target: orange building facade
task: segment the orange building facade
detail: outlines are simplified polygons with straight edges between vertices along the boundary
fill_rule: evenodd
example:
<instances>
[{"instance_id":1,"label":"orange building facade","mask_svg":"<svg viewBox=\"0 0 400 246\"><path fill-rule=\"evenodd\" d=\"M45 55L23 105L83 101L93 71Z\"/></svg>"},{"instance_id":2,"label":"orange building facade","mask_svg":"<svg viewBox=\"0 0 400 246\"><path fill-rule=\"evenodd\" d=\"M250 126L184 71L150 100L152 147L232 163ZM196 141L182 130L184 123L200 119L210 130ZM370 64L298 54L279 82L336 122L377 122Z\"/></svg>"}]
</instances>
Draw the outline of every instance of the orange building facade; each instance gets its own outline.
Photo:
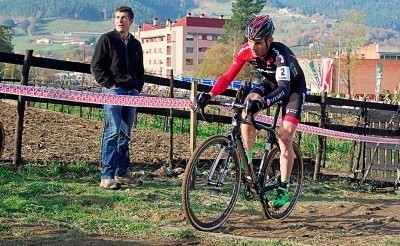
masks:
<instances>
[{"instance_id":1,"label":"orange building facade","mask_svg":"<svg viewBox=\"0 0 400 246\"><path fill-rule=\"evenodd\" d=\"M365 46L360 49L360 55L361 59L359 59L355 68L351 70L351 94L367 94L372 95L379 94L385 91L388 91L392 93L396 90L399 90L400 80L400 47L390 46L384 46L375 44ZM338 62L336 59L335 62L334 75L332 83L332 91L335 92L347 93L348 91L347 87L345 84L338 82L338 71L337 66ZM382 73L379 82L379 91L376 91L377 85L377 64L380 63L382 67ZM343 70L341 72L342 80L345 75ZM341 63L345 62L342 58ZM339 83L339 90L337 89Z\"/></svg>"}]
</instances>

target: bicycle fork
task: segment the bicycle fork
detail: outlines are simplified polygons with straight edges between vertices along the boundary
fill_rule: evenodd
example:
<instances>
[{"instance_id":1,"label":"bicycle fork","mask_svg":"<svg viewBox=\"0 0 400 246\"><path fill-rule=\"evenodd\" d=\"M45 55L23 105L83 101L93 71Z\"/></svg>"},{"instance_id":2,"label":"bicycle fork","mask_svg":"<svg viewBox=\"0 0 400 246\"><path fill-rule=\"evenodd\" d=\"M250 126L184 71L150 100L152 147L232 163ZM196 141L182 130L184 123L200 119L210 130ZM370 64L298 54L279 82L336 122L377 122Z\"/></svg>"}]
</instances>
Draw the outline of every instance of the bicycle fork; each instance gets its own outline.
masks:
<instances>
[{"instance_id":1,"label":"bicycle fork","mask_svg":"<svg viewBox=\"0 0 400 246\"><path fill-rule=\"evenodd\" d=\"M213 163L209 174L207 178L207 184L219 187L223 186L226 177L227 177L229 165L231 163L234 153L235 146L235 142L229 142L228 146L223 146L219 152ZM222 173L219 178L218 181L213 181L212 178L215 174L216 168L221 159L223 154L226 150L226 148L229 148L229 153L225 161L224 166Z\"/></svg>"}]
</instances>

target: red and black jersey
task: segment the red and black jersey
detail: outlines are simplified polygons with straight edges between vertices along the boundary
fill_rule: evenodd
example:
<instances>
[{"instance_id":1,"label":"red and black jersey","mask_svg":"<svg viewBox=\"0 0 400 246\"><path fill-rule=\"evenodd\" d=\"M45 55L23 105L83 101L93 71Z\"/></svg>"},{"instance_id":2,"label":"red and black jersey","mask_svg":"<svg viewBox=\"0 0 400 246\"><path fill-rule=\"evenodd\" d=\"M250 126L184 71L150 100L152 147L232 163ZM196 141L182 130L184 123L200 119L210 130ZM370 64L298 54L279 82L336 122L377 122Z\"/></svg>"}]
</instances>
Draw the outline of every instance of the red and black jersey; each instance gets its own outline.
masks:
<instances>
[{"instance_id":1,"label":"red and black jersey","mask_svg":"<svg viewBox=\"0 0 400 246\"><path fill-rule=\"evenodd\" d=\"M214 86L211 91L214 95L218 95L225 91L240 71L244 64L247 62L251 63L255 68L258 71L269 81L276 87L267 98L273 101L270 102L273 103L285 97L294 92L299 93L306 93L306 84L304 74L293 52L284 44L277 42L272 42L268 49L267 53L262 57L254 57L248 44L247 41L238 53L232 65L226 74L219 79Z\"/></svg>"}]
</instances>

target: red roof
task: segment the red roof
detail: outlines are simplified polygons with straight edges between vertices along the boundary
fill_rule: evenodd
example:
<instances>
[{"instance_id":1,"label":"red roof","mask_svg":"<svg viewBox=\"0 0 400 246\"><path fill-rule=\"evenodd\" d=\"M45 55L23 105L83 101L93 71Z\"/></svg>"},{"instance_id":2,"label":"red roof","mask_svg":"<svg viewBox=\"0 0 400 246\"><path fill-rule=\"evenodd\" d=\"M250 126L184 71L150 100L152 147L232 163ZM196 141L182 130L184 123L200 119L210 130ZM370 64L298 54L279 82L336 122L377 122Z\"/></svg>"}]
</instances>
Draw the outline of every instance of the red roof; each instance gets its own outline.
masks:
<instances>
[{"instance_id":1,"label":"red roof","mask_svg":"<svg viewBox=\"0 0 400 246\"><path fill-rule=\"evenodd\" d=\"M226 19L213 18L199 17L189 17L187 16L183 18L176 23L175 22L175 26L193 26L206 27L223 28L224 25L226 21Z\"/></svg>"},{"instance_id":2,"label":"red roof","mask_svg":"<svg viewBox=\"0 0 400 246\"><path fill-rule=\"evenodd\" d=\"M217 18L195 17L190 16L186 16L175 23L170 22L172 26L189 26L206 27L219 28L223 28L224 25L227 20L225 19ZM143 23L142 27L142 31L145 31L154 30L166 28L167 24L158 24L156 25L148 23Z\"/></svg>"},{"instance_id":3,"label":"red roof","mask_svg":"<svg viewBox=\"0 0 400 246\"><path fill-rule=\"evenodd\" d=\"M160 29L162 29L166 27L166 25L165 24L161 24L155 25L151 24L143 23L142 30L145 31Z\"/></svg>"}]
</instances>

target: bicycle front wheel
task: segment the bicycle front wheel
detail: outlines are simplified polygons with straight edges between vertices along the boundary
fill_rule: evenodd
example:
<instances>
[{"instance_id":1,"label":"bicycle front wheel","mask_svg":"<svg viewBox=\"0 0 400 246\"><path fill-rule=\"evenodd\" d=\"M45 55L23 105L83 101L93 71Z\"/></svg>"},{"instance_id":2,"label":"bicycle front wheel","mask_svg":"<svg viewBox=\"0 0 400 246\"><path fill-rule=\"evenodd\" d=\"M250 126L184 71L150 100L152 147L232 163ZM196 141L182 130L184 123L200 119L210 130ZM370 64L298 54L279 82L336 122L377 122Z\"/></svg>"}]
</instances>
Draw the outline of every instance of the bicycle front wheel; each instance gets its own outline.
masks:
<instances>
[{"instance_id":1,"label":"bicycle front wheel","mask_svg":"<svg viewBox=\"0 0 400 246\"><path fill-rule=\"evenodd\" d=\"M199 230L206 231L211 231L220 227L228 218L233 209L237 199L240 187L241 175L239 164L239 158L237 150L230 151L230 142L226 136L213 136L208 139L199 146L194 152L185 170L182 187L182 203L185 216L192 226Z\"/></svg>"},{"instance_id":2,"label":"bicycle front wheel","mask_svg":"<svg viewBox=\"0 0 400 246\"><path fill-rule=\"evenodd\" d=\"M268 201L270 201L276 194L276 189L278 186L278 181L280 178L280 150L279 146L274 147L267 157L264 171L263 172L263 179L261 183L261 186L264 191L261 198L264 212L267 218L272 219L281 220L286 218L291 213L295 206L299 197L301 190L303 178L303 162L302 155L299 148L297 144L293 142L294 157L294 161L292 170L288 189L289 195L289 199L286 204L279 208L275 208L268 205Z\"/></svg>"}]
</instances>

